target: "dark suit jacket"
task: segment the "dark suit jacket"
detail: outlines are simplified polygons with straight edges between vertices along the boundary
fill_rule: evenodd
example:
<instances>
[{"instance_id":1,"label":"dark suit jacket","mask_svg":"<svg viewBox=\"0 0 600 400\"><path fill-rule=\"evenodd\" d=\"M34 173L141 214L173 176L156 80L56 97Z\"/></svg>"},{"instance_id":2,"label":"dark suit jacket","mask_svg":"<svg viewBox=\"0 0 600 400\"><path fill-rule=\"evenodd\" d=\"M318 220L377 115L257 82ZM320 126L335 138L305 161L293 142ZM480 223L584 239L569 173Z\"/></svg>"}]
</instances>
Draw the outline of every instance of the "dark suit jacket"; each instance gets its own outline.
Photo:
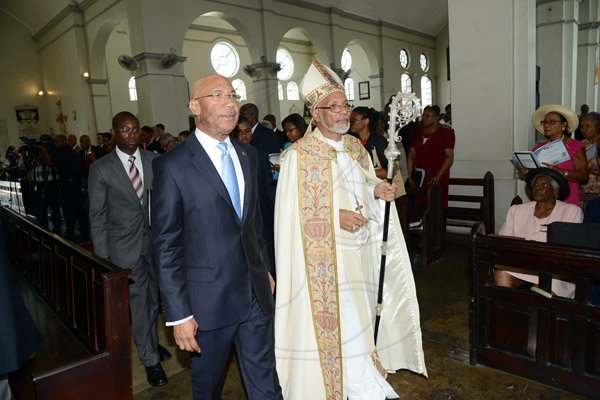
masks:
<instances>
[{"instance_id":1,"label":"dark suit jacket","mask_svg":"<svg viewBox=\"0 0 600 400\"><path fill-rule=\"evenodd\" d=\"M154 161L154 189L152 199L152 230L155 260L164 313L166 321L177 321L193 315L197 321L201 330L212 330L242 322L249 316L253 288L264 314L273 313L274 306L268 276L269 267L265 243L262 237L262 224L258 200L257 161L256 151L250 146L232 139L244 174L245 190L242 221L238 219L223 181L206 152L193 133L186 141Z\"/></svg>"},{"instance_id":2,"label":"dark suit jacket","mask_svg":"<svg viewBox=\"0 0 600 400\"><path fill-rule=\"evenodd\" d=\"M263 126L259 123L256 127L252 135L251 145L259 149L268 154L277 153L281 152L279 140L273 130L267 128Z\"/></svg>"},{"instance_id":3,"label":"dark suit jacket","mask_svg":"<svg viewBox=\"0 0 600 400\"><path fill-rule=\"evenodd\" d=\"M274 215L276 188L276 182L273 178L270 161L268 155L259 149L256 149L258 160L257 172L259 189L260 207L263 224L263 236L266 242L269 256L269 261L272 266L275 266L274 243Z\"/></svg>"},{"instance_id":4,"label":"dark suit jacket","mask_svg":"<svg viewBox=\"0 0 600 400\"><path fill-rule=\"evenodd\" d=\"M290 141L288 139L284 132L278 129L274 130L274 131L279 140L280 149L282 149L286 146L284 145Z\"/></svg>"},{"instance_id":5,"label":"dark suit jacket","mask_svg":"<svg viewBox=\"0 0 600 400\"><path fill-rule=\"evenodd\" d=\"M153 181L152 160L159 155L140 149L141 158L143 166L144 197L143 204L139 200L127 173L115 150L91 164L88 184L90 227L94 250L95 254L101 257L111 257L112 263L123 268L133 268L140 256L151 251L151 243L149 233L149 217L148 190L151 190Z\"/></svg>"}]
</instances>

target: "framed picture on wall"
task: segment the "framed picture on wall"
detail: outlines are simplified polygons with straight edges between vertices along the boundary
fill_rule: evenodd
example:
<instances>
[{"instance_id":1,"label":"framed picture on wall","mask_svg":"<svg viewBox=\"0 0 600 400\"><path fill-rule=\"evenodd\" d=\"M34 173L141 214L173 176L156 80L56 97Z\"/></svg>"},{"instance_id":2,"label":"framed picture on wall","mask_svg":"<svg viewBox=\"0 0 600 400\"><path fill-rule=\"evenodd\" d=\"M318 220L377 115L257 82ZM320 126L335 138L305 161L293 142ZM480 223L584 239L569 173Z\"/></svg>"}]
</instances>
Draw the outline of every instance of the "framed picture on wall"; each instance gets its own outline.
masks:
<instances>
[{"instance_id":1,"label":"framed picture on wall","mask_svg":"<svg viewBox=\"0 0 600 400\"><path fill-rule=\"evenodd\" d=\"M359 95L359 99L362 100L366 100L370 99L370 85L369 81L358 82Z\"/></svg>"}]
</instances>

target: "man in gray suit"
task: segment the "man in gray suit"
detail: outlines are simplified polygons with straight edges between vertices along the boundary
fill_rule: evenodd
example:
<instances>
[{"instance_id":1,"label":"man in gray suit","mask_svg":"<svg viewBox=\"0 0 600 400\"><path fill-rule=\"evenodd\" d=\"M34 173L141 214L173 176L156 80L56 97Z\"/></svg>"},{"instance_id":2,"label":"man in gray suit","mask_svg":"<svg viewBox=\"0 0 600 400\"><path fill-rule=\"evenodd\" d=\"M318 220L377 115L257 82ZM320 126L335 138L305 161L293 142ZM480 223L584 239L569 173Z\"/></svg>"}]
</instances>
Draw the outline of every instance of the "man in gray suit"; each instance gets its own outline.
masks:
<instances>
[{"instance_id":1,"label":"man in gray suit","mask_svg":"<svg viewBox=\"0 0 600 400\"><path fill-rule=\"evenodd\" d=\"M133 269L129 289L129 300L131 312L132 329L140 360L146 368L148 382L155 387L168 383L160 362L172 357L168 351L158 344L157 317L159 306L158 288L154 266L150 232L149 209L149 195L151 191L153 178L152 160L159 155L138 148L140 129L139 120L130 112L120 112L113 117L112 124L116 137L116 148L107 155L90 165L88 188L90 206L89 210L92 240L95 254L108 260L119 267Z\"/></svg>"}]
</instances>

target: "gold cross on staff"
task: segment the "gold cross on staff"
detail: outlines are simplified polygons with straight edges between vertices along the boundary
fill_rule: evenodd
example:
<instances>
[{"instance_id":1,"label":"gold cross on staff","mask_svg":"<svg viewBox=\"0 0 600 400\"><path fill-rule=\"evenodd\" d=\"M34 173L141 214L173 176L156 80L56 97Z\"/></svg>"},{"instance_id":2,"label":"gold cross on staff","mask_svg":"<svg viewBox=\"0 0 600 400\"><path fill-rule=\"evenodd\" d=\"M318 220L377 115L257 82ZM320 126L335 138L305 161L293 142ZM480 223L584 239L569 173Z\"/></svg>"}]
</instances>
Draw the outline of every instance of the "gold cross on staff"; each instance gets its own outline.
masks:
<instances>
[{"instance_id":1,"label":"gold cross on staff","mask_svg":"<svg viewBox=\"0 0 600 400\"><path fill-rule=\"evenodd\" d=\"M361 210L363 209L363 205L361 205L357 200L357 205L355 209L355 211L362 215L362 214Z\"/></svg>"}]
</instances>

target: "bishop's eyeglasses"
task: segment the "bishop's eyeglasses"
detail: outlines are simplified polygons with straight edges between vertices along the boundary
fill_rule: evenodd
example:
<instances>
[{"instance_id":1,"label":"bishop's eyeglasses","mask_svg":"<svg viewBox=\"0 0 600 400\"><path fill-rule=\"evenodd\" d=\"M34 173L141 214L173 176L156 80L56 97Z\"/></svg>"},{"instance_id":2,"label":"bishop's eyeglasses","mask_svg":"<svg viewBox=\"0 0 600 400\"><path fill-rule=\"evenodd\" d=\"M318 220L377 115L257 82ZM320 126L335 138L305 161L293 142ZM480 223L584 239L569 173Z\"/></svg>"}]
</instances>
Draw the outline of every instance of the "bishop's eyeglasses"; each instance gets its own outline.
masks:
<instances>
[{"instance_id":1,"label":"bishop's eyeglasses","mask_svg":"<svg viewBox=\"0 0 600 400\"><path fill-rule=\"evenodd\" d=\"M346 103L341 105L339 104L334 103L329 106L318 106L314 108L319 109L328 109L332 112L335 113L339 113L343 110L345 110L349 112L353 110L354 106L352 104Z\"/></svg>"}]
</instances>

